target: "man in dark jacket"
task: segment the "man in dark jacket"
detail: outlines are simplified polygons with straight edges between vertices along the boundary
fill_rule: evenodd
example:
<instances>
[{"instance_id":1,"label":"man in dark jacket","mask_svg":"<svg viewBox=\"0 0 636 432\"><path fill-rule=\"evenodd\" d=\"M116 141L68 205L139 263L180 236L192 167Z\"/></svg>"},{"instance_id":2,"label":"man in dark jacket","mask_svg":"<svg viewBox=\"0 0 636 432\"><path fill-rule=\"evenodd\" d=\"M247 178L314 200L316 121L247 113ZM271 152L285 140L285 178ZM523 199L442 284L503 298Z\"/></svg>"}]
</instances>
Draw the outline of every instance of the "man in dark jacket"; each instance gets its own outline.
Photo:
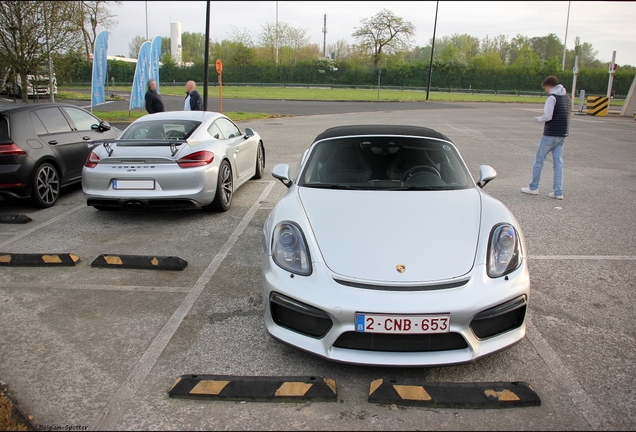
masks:
<instances>
[{"instance_id":1,"label":"man in dark jacket","mask_svg":"<svg viewBox=\"0 0 636 432\"><path fill-rule=\"evenodd\" d=\"M196 83L191 80L186 82L186 97L184 101L184 111L202 111L202 99L200 95L196 89Z\"/></svg>"},{"instance_id":2,"label":"man in dark jacket","mask_svg":"<svg viewBox=\"0 0 636 432\"><path fill-rule=\"evenodd\" d=\"M164 105L160 95L156 92L157 86L156 79L150 79L148 82L148 89L145 95L145 107L148 113L151 114L165 111Z\"/></svg>"},{"instance_id":3,"label":"man in dark jacket","mask_svg":"<svg viewBox=\"0 0 636 432\"><path fill-rule=\"evenodd\" d=\"M563 200L563 152L564 144L569 132L569 123L572 102L567 95L564 87L558 81L557 76L548 76L542 83L543 88L549 96L545 102L543 115L535 118L539 123L544 123L543 135L539 145L534 164L532 180L528 187L524 187L520 190L525 194L537 195L542 169L548 153L552 153L553 165L554 170L553 191L548 194L549 197L559 200Z\"/></svg>"}]
</instances>

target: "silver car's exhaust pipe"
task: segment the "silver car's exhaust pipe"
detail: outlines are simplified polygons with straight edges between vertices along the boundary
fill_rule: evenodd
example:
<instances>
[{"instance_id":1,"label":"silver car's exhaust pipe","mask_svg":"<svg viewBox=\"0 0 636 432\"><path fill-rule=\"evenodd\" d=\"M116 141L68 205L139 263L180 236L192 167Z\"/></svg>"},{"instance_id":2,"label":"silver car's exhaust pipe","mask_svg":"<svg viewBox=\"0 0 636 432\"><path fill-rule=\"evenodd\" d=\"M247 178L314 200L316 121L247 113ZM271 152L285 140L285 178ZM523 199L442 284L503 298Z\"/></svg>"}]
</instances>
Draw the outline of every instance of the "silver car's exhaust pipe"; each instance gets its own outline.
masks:
<instances>
[{"instance_id":1,"label":"silver car's exhaust pipe","mask_svg":"<svg viewBox=\"0 0 636 432\"><path fill-rule=\"evenodd\" d=\"M142 210L143 206L141 202L135 202L134 205L134 209L137 210Z\"/></svg>"},{"instance_id":2,"label":"silver car's exhaust pipe","mask_svg":"<svg viewBox=\"0 0 636 432\"><path fill-rule=\"evenodd\" d=\"M134 203L130 201L125 204L126 209L130 211L134 210Z\"/></svg>"}]
</instances>

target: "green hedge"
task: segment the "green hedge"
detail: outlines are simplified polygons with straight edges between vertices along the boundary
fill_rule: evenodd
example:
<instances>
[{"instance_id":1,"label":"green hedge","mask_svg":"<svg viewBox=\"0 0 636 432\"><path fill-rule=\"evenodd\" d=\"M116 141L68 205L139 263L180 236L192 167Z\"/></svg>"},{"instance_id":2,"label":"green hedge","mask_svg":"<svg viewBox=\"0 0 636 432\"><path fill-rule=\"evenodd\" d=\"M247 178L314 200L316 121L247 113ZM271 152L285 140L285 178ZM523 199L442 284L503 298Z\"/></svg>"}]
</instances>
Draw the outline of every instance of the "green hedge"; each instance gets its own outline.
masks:
<instances>
[{"instance_id":1,"label":"green hedge","mask_svg":"<svg viewBox=\"0 0 636 432\"><path fill-rule=\"evenodd\" d=\"M377 86L377 71L372 68L345 63L337 64L337 71L321 68L317 61L302 61L293 66L288 65L258 64L243 68L226 65L223 72L223 81L230 83L289 83L358 86ZM477 73L464 69L436 63L433 68L431 87L443 89L468 89L498 92L540 91L541 82L548 72L529 74L520 73L509 68L498 74ZM416 63L384 68L381 74L381 86L409 87L420 88L427 86L428 70L428 63ZM166 83L181 83L191 79L201 83L203 79L203 64L183 67L168 65L161 67L161 82ZM581 70L578 77L577 89L585 89L588 94L606 94L609 74L603 69ZM118 61L109 61L110 70L109 77L115 77L116 83L133 83L135 64ZM636 73L636 71L616 71L613 89L617 95L626 95ZM74 74L57 74L66 78L59 83L65 85L90 82L91 70L89 64L82 64ZM556 74L566 88L570 90L572 83L572 71L567 71ZM217 75L212 65L210 71L210 81L215 84Z\"/></svg>"}]
</instances>

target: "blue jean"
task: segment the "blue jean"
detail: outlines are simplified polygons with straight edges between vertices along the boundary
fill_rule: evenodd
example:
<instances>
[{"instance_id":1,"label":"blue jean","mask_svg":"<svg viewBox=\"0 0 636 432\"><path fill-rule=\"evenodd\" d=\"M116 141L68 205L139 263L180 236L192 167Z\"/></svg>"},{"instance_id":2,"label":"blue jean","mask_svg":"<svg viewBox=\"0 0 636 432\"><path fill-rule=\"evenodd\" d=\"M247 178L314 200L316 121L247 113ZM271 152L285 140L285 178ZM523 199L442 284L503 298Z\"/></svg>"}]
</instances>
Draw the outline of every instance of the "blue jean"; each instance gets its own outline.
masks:
<instances>
[{"instance_id":1,"label":"blue jean","mask_svg":"<svg viewBox=\"0 0 636 432\"><path fill-rule=\"evenodd\" d=\"M533 167L533 177L529 187L532 191L538 189L543 166L548 153L552 152L554 173L553 190L555 195L559 196L563 195L563 149L565 141L565 137L543 135L537 151L536 158Z\"/></svg>"}]
</instances>

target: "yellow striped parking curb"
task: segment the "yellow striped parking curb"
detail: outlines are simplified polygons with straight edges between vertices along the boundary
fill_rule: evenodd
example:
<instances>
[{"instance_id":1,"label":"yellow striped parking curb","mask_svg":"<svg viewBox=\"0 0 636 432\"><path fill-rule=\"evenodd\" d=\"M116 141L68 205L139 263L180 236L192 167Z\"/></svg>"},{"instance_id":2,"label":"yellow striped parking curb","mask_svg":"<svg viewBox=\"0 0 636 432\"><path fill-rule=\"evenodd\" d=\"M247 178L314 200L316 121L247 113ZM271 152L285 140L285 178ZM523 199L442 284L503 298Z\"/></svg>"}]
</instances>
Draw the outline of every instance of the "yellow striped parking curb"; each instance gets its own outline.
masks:
<instances>
[{"instance_id":1,"label":"yellow striped parking curb","mask_svg":"<svg viewBox=\"0 0 636 432\"><path fill-rule=\"evenodd\" d=\"M433 382L417 383L399 383L395 380L377 379L371 383L368 401L374 403L443 408L503 408L541 406L540 398L530 385L524 382L500 382L466 383Z\"/></svg>"},{"instance_id":2,"label":"yellow striped parking curb","mask_svg":"<svg viewBox=\"0 0 636 432\"><path fill-rule=\"evenodd\" d=\"M587 100L586 109L586 114L594 116L607 116L609 109L609 100L607 96L588 96Z\"/></svg>"},{"instance_id":3,"label":"yellow striped parking curb","mask_svg":"<svg viewBox=\"0 0 636 432\"><path fill-rule=\"evenodd\" d=\"M304 402L308 401L321 402L337 402L337 390L335 380L321 377L284 377L250 376L192 375L184 375L176 379L168 392L170 398L189 398L232 401L277 402Z\"/></svg>"},{"instance_id":4,"label":"yellow striped parking curb","mask_svg":"<svg viewBox=\"0 0 636 432\"><path fill-rule=\"evenodd\" d=\"M91 263L91 267L104 268L139 269L164 270L183 270L188 266L188 262L178 257L154 256L132 255L106 254L102 254Z\"/></svg>"},{"instance_id":5,"label":"yellow striped parking curb","mask_svg":"<svg viewBox=\"0 0 636 432\"><path fill-rule=\"evenodd\" d=\"M0 266L27 267L52 266L75 266L80 260L79 256L70 253L60 254L25 254L21 253L17 254L13 253L0 253Z\"/></svg>"}]
</instances>

